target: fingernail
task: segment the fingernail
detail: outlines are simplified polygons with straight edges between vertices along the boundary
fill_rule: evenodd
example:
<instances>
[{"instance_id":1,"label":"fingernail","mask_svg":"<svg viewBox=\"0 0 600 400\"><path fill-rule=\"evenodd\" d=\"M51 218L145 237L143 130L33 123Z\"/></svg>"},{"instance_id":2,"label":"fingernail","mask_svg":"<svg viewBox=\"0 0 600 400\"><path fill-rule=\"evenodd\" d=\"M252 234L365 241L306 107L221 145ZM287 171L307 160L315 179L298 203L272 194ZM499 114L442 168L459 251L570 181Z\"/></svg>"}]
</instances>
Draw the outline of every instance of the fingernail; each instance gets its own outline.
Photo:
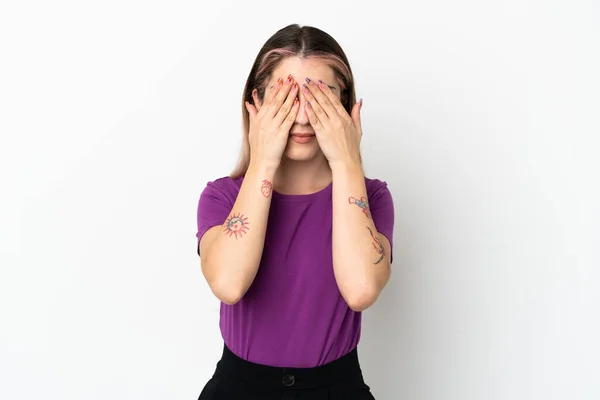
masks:
<instances>
[{"instance_id":1,"label":"fingernail","mask_svg":"<svg viewBox=\"0 0 600 400\"><path fill-rule=\"evenodd\" d=\"M302 84L303 88L306 90L308 90L308 88L306 84Z\"/></svg>"},{"instance_id":2,"label":"fingernail","mask_svg":"<svg viewBox=\"0 0 600 400\"><path fill-rule=\"evenodd\" d=\"M310 104L308 100L305 101L306 106L309 106Z\"/></svg>"},{"instance_id":3,"label":"fingernail","mask_svg":"<svg viewBox=\"0 0 600 400\"><path fill-rule=\"evenodd\" d=\"M319 85L321 88L325 88L326 85L324 83L320 78L318 81Z\"/></svg>"},{"instance_id":4,"label":"fingernail","mask_svg":"<svg viewBox=\"0 0 600 400\"><path fill-rule=\"evenodd\" d=\"M305 79L307 83L310 83L311 81L307 76Z\"/></svg>"},{"instance_id":5,"label":"fingernail","mask_svg":"<svg viewBox=\"0 0 600 400\"><path fill-rule=\"evenodd\" d=\"M363 104L363 100L361 97L360 102L360 109L362 109Z\"/></svg>"},{"instance_id":6,"label":"fingernail","mask_svg":"<svg viewBox=\"0 0 600 400\"><path fill-rule=\"evenodd\" d=\"M287 78L287 81L288 83L291 82L292 78L291 74L289 74Z\"/></svg>"}]
</instances>

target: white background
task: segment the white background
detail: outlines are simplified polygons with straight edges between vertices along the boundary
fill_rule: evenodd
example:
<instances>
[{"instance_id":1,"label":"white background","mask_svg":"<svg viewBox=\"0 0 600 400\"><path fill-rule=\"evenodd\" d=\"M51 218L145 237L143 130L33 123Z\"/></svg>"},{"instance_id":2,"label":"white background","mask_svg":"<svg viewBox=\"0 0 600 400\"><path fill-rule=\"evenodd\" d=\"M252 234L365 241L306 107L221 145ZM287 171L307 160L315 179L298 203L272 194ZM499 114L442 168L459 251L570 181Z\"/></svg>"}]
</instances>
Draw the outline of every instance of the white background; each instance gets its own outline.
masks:
<instances>
[{"instance_id":1,"label":"white background","mask_svg":"<svg viewBox=\"0 0 600 400\"><path fill-rule=\"evenodd\" d=\"M255 55L269 36L288 23L315 25L333 35L346 50L356 77L358 96L363 98L363 155L368 176L388 181L396 206L394 275L378 302L364 314L363 338L359 350L366 380L379 400L590 400L600 398L600 183L598 158L600 125L600 7L597 1L443 1L277 2L123 1L88 2L59 0L50 2L12 1L0 5L0 188L0 399L35 399L196 399L223 349L218 327L218 306L202 277L195 249L197 200L207 181L229 174L237 158L241 134L241 92Z\"/></svg>"}]
</instances>

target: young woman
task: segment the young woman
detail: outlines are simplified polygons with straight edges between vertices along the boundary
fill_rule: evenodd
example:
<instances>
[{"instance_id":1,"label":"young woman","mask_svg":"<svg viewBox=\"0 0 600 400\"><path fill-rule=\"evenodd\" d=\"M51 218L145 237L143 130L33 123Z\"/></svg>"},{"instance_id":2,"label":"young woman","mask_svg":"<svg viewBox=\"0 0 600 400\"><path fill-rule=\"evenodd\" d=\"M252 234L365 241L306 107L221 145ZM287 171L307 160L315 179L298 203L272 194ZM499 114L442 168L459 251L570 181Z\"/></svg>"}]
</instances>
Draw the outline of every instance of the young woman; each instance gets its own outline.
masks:
<instances>
[{"instance_id":1,"label":"young woman","mask_svg":"<svg viewBox=\"0 0 600 400\"><path fill-rule=\"evenodd\" d=\"M221 301L220 327L224 341L223 354L214 374L201 393L198 400L291 399L374 399L363 379L357 353L361 327L361 312L373 304L390 277L394 215L393 200L385 182L364 177L359 147L362 133L360 114L363 100L356 102L353 75L346 56L339 44L328 34L314 27L291 25L280 30L267 41L257 56L244 89L242 111L244 124L242 157L233 175L209 182L200 197L197 216L199 248L202 272L215 296Z\"/></svg>"}]
</instances>

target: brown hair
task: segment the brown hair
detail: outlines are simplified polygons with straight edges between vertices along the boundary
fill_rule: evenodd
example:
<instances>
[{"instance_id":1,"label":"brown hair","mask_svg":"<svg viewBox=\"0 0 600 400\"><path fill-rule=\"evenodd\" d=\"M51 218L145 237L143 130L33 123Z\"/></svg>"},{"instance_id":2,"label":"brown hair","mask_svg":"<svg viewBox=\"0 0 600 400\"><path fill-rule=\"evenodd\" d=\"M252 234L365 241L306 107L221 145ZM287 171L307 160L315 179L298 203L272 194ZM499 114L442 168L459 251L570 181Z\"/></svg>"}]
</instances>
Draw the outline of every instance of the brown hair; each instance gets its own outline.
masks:
<instances>
[{"instance_id":1,"label":"brown hair","mask_svg":"<svg viewBox=\"0 0 600 400\"><path fill-rule=\"evenodd\" d=\"M257 97L262 101L264 97L266 86L272 73L284 59L292 56L317 59L325 63L332 68L340 88L341 102L349 114L356 100L353 74L344 51L335 39L325 32L314 27L292 24L280 30L267 40L258 54L246 82L242 100L243 136L242 149L238 163L230 177L235 178L242 176L246 173L250 162L249 127L249 115L245 105L246 100L253 105L252 90L257 89Z\"/></svg>"}]
</instances>

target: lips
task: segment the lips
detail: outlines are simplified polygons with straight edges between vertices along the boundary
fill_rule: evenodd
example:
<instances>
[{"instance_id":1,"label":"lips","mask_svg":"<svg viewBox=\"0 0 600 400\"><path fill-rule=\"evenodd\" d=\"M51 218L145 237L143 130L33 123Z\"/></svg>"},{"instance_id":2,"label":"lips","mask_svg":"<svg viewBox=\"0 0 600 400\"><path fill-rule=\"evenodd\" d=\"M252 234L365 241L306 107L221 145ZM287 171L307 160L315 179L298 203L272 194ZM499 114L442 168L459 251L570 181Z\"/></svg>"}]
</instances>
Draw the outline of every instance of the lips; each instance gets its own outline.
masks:
<instances>
[{"instance_id":1,"label":"lips","mask_svg":"<svg viewBox=\"0 0 600 400\"><path fill-rule=\"evenodd\" d=\"M313 133L290 133L291 136L298 137L308 137L315 136L315 134Z\"/></svg>"},{"instance_id":2,"label":"lips","mask_svg":"<svg viewBox=\"0 0 600 400\"><path fill-rule=\"evenodd\" d=\"M315 134L311 134L305 133L307 134L300 133L290 134L290 138L293 142L301 144L305 144L310 143L316 140L316 138Z\"/></svg>"}]
</instances>

